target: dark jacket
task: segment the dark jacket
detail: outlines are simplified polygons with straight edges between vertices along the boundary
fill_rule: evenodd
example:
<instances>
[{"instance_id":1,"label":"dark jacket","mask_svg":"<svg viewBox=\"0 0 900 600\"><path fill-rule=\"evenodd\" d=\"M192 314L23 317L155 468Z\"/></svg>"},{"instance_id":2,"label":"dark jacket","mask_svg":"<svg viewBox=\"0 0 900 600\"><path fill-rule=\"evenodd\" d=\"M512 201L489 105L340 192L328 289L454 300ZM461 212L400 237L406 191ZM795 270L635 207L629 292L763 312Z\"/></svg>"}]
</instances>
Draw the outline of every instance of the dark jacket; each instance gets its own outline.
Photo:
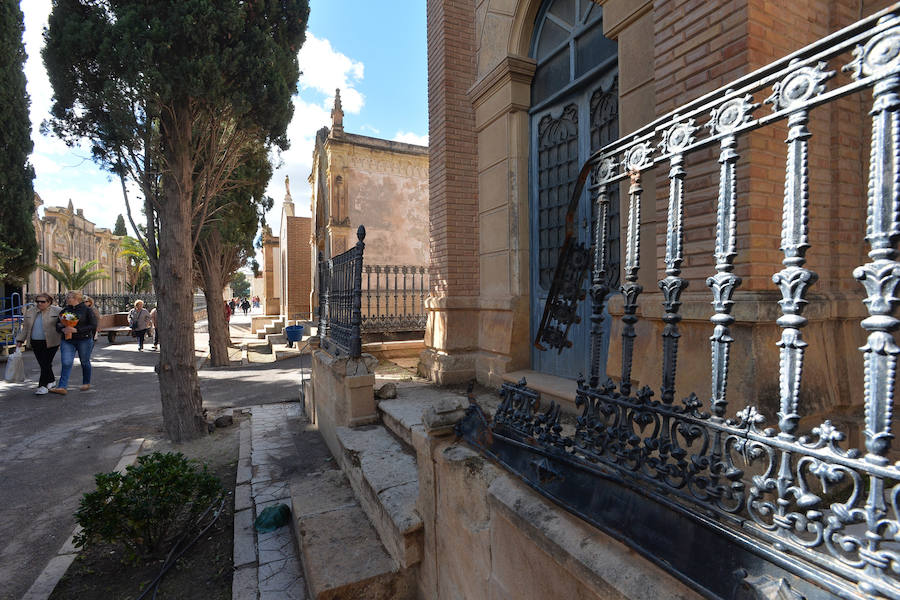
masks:
<instances>
[{"instance_id":1,"label":"dark jacket","mask_svg":"<svg viewBox=\"0 0 900 600\"><path fill-rule=\"evenodd\" d=\"M75 306L64 305L59 314L67 312L73 312L79 321L75 327L76 333L72 334L71 341L91 338L98 325L94 311L82 302ZM56 325L56 329L61 332L66 327L59 319Z\"/></svg>"}]
</instances>

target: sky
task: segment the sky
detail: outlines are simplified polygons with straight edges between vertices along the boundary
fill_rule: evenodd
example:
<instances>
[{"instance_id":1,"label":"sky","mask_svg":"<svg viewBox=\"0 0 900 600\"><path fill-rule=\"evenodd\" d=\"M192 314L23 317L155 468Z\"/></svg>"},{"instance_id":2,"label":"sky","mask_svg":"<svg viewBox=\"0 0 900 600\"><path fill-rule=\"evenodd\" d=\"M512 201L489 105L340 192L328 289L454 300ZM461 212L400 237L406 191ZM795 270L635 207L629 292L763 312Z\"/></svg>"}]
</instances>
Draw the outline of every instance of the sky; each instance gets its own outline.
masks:
<instances>
[{"instance_id":1,"label":"sky","mask_svg":"<svg viewBox=\"0 0 900 600\"><path fill-rule=\"evenodd\" d=\"M335 88L340 88L344 117L344 128L347 132L427 145L427 84L425 0L388 0L382 3L360 0L310 0L310 16L305 43L298 53L301 74L294 102L294 115L288 130L291 148L273 159L277 167L266 192L276 201L266 220L277 230L286 175L290 175L290 189L298 215L310 215L309 177L316 130L330 125ZM51 0L20 0L25 19L24 39L28 56L25 68L30 104L34 150L30 160L36 172L34 187L46 206L66 206L70 198L75 208L84 209L84 216L98 226L112 229L118 214L126 214L121 184L91 161L88 143L73 149L54 136L40 134L40 125L49 115L53 93L40 57L42 35L51 7ZM135 221L140 219L140 212L134 212Z\"/></svg>"}]
</instances>

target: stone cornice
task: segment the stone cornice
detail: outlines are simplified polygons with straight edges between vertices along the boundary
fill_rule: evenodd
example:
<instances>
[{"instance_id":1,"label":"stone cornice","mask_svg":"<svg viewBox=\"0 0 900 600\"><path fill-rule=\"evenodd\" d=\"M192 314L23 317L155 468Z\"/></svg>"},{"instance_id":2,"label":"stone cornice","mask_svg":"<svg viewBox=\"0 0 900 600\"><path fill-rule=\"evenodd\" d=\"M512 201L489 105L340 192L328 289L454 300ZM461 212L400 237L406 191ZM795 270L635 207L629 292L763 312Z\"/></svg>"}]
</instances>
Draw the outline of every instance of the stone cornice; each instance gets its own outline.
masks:
<instances>
[{"instance_id":1,"label":"stone cornice","mask_svg":"<svg viewBox=\"0 0 900 600\"><path fill-rule=\"evenodd\" d=\"M645 0L642 2L635 2L631 11L623 18L607 29L607 23L605 18L606 13L604 10L604 35L610 39L616 39L621 32L630 26L636 21L652 10L653 4L652 0ZM616 0L593 0L598 4L602 6L613 3ZM630 3L634 0L626 0Z\"/></svg>"},{"instance_id":2,"label":"stone cornice","mask_svg":"<svg viewBox=\"0 0 900 600\"><path fill-rule=\"evenodd\" d=\"M521 83L530 86L536 67L536 61L530 58L513 55L509 55L477 82L468 90L467 94L475 109L503 86L512 83ZM530 102L518 104L512 101L506 108L510 109L527 110L530 106Z\"/></svg>"}]
</instances>

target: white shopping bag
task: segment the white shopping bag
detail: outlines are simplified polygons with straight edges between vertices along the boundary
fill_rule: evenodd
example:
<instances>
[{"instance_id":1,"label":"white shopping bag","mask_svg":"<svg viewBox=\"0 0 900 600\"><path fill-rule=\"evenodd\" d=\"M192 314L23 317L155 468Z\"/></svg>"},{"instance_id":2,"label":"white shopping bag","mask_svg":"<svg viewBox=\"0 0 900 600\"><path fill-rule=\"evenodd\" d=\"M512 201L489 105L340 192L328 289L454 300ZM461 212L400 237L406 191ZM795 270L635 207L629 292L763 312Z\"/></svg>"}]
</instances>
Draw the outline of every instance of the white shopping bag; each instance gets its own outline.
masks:
<instances>
[{"instance_id":1,"label":"white shopping bag","mask_svg":"<svg viewBox=\"0 0 900 600\"><path fill-rule=\"evenodd\" d=\"M23 351L19 349L8 357L5 373L5 381L11 383L17 383L24 382L25 378L24 368Z\"/></svg>"}]
</instances>

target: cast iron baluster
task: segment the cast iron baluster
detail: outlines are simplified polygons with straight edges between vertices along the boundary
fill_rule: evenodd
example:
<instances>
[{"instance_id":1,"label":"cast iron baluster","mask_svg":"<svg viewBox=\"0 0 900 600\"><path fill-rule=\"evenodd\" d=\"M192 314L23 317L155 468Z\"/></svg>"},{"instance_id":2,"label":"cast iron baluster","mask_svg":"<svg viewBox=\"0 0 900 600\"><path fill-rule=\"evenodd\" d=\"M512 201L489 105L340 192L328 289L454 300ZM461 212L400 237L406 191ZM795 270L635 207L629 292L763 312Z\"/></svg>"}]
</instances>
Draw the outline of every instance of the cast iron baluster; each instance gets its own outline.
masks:
<instances>
[{"instance_id":1,"label":"cast iron baluster","mask_svg":"<svg viewBox=\"0 0 900 600\"><path fill-rule=\"evenodd\" d=\"M713 293L713 305L716 312L710 319L715 326L711 341L712 367L712 393L711 406L714 417L717 421L723 421L727 406L726 391L729 364L729 346L733 340L730 334L729 327L734 321L731 311L733 303L732 294L742 280L732 272L734 268L733 261L735 256L736 196L735 166L737 161L735 129L749 119L752 111L758 106L751 103L751 98L747 96L729 100L713 111L709 126L714 134L727 134L721 139L720 164L720 173L715 252L717 273L706 280Z\"/></svg>"},{"instance_id":2,"label":"cast iron baluster","mask_svg":"<svg viewBox=\"0 0 900 600\"><path fill-rule=\"evenodd\" d=\"M425 308L426 286L424 279L426 271L426 267L419 267L420 279L420 288L419 317L419 324L421 327L425 327L427 323L427 314Z\"/></svg>"},{"instance_id":3,"label":"cast iron baluster","mask_svg":"<svg viewBox=\"0 0 900 600\"><path fill-rule=\"evenodd\" d=\"M353 258L350 262L352 281L352 287L347 286L352 292L352 309L350 317L350 336L349 353L351 357L357 358L361 356L361 286L363 259L365 245L364 241L366 233L364 226L360 225L357 231L358 240Z\"/></svg>"},{"instance_id":4,"label":"cast iron baluster","mask_svg":"<svg viewBox=\"0 0 900 600\"><path fill-rule=\"evenodd\" d=\"M891 418L897 355L900 351L892 335L900 323L894 314L899 299L896 295L900 277L900 265L897 261L897 241L900 236L900 105L900 76L893 74L877 82L873 92L872 125L866 238L871 248L868 255L873 261L855 269L853 274L865 287L868 297L864 300L870 315L860 323L869 333L866 345L861 348L864 354L866 461L878 465L886 465L893 436L891 432ZM860 557L864 562L866 575L881 579L900 559L897 554L882 548L882 542L893 540L897 532L896 521L887 521L883 478L870 474L868 499L865 506L866 546L859 548ZM865 45L854 50L856 60L846 68L853 68L855 79L884 73L900 66L900 18L891 15L878 23L893 22L894 27L876 36ZM865 593L874 593L875 588L865 581L858 585Z\"/></svg>"},{"instance_id":5,"label":"cast iron baluster","mask_svg":"<svg viewBox=\"0 0 900 600\"><path fill-rule=\"evenodd\" d=\"M367 296L366 313L363 318L367 324L371 322L371 318L372 314L371 307L372 290L371 285L371 277L372 269L371 265L364 265L366 276L366 286Z\"/></svg>"},{"instance_id":6,"label":"cast iron baluster","mask_svg":"<svg viewBox=\"0 0 900 600\"><path fill-rule=\"evenodd\" d=\"M403 307L403 313L404 317L403 321L406 322L406 317L408 313L408 308L407 304L408 300L407 287L407 266L402 266L403 282L403 300L404 298Z\"/></svg>"},{"instance_id":7,"label":"cast iron baluster","mask_svg":"<svg viewBox=\"0 0 900 600\"><path fill-rule=\"evenodd\" d=\"M317 256L318 293L318 334L323 337L324 334L324 309L323 262L323 256L320 250Z\"/></svg>"},{"instance_id":8,"label":"cast iron baluster","mask_svg":"<svg viewBox=\"0 0 900 600\"><path fill-rule=\"evenodd\" d=\"M394 310L393 315L395 324L399 322L399 289L398 280L399 266L393 266L393 271L394 279L393 283L394 295Z\"/></svg>"},{"instance_id":9,"label":"cast iron baluster","mask_svg":"<svg viewBox=\"0 0 900 600\"><path fill-rule=\"evenodd\" d=\"M630 175L631 183L629 190L629 208L626 243L625 283L620 287L625 299L623 320L622 377L620 390L623 397L631 394L631 376L635 331L637 300L643 288L637 283L639 267L641 194L643 190L640 184L640 168L650 162L650 148L643 143L630 148L625 160L625 166Z\"/></svg>"},{"instance_id":10,"label":"cast iron baluster","mask_svg":"<svg viewBox=\"0 0 900 600\"><path fill-rule=\"evenodd\" d=\"M663 333L663 354L661 398L665 404L671 404L674 400L679 332L678 327L681 317L679 313L681 292L688 286L688 281L680 277L683 258L683 184L686 173L683 164L683 150L693 142L696 129L693 119L673 125L666 132L660 146L664 152L671 153L669 174L670 182L665 261L666 265L666 277L657 283L663 294L665 313L663 319L666 324Z\"/></svg>"},{"instance_id":11,"label":"cast iron baluster","mask_svg":"<svg viewBox=\"0 0 900 600\"><path fill-rule=\"evenodd\" d=\"M729 347L733 339L730 335L729 326L734 320L731 311L733 303L732 294L742 280L732 272L734 268L736 221L736 192L735 169L738 156L734 149L737 143L734 130L748 119L758 105L751 104L751 97L730 99L713 111L708 125L713 134L725 134L720 143L720 179L718 203L715 253L717 273L707 279L707 284L713 291L713 306L716 312L711 319L715 326L711 341L711 384L712 392L711 405L713 422L724 423L727 405L726 390L729 365ZM722 432L717 429L714 434L709 457L709 496L717 501L727 494L725 487L720 485L721 477L726 474L727 465L723 462L724 448Z\"/></svg>"},{"instance_id":12,"label":"cast iron baluster","mask_svg":"<svg viewBox=\"0 0 900 600\"><path fill-rule=\"evenodd\" d=\"M594 252L594 263L591 292L592 307L591 322L591 357L589 386L595 390L599 384L601 366L600 359L603 340L602 324L604 308L609 295L607 242L609 235L609 193L607 179L614 174L614 161L609 158L601 162L598 167L591 172L592 183L591 194L597 197L597 222L595 227Z\"/></svg>"},{"instance_id":13,"label":"cast iron baluster","mask_svg":"<svg viewBox=\"0 0 900 600\"><path fill-rule=\"evenodd\" d=\"M801 108L789 115L788 151L784 195L781 249L785 254L783 270L773 275L773 281L781 289L782 299L779 303L784 314L777 322L784 329L780 343L780 391L781 397L779 423L782 438L794 440L799 418L797 412L804 354L807 343L803 341L800 329L806 325L807 319L801 315L805 307L807 290L817 279L816 273L804 268L806 252L810 246L808 240L809 191L808 186L808 139L812 136L807 128L809 110ZM773 103L776 110L789 109L824 91L824 82L835 73L824 71L825 63L820 63L816 68L802 67L774 86L774 95L766 101Z\"/></svg>"},{"instance_id":14,"label":"cast iron baluster","mask_svg":"<svg viewBox=\"0 0 900 600\"><path fill-rule=\"evenodd\" d=\"M807 324L807 319L801 315L805 307L807 290L817 279L817 274L804 267L806 250L810 247L808 237L809 191L808 180L808 139L812 136L807 128L809 113L802 103L825 90L824 82L835 73L825 71L825 63L820 63L815 67L801 67L773 86L774 94L765 102L771 102L776 110L796 108L788 117L788 147L784 193L781 249L784 253L784 269L772 276L773 281L780 289L783 298L779 303L784 314L776 321L783 329L781 339L777 344L780 348L780 387L779 438L794 442L799 419L798 408L800 388L806 343L802 338L801 328ZM792 465L792 452L785 450L780 453L780 461L776 487L778 495L777 510L774 521L782 537L791 536L795 523L789 514L792 504L791 495L797 491Z\"/></svg>"},{"instance_id":15,"label":"cast iron baluster","mask_svg":"<svg viewBox=\"0 0 900 600\"><path fill-rule=\"evenodd\" d=\"M322 280L320 283L320 289L324 292L321 299L320 311L322 318L322 331L319 338L324 338L330 336L330 325L329 321L330 317L329 311L330 295L330 287L331 259L326 260L322 260ZM320 252L320 257L322 256Z\"/></svg>"},{"instance_id":16,"label":"cast iron baluster","mask_svg":"<svg viewBox=\"0 0 900 600\"><path fill-rule=\"evenodd\" d=\"M381 265L375 265L374 267L376 275L376 292L375 296L376 302L376 312L375 314L376 318L380 320L381 316L380 302L382 290L381 289Z\"/></svg>"}]
</instances>

